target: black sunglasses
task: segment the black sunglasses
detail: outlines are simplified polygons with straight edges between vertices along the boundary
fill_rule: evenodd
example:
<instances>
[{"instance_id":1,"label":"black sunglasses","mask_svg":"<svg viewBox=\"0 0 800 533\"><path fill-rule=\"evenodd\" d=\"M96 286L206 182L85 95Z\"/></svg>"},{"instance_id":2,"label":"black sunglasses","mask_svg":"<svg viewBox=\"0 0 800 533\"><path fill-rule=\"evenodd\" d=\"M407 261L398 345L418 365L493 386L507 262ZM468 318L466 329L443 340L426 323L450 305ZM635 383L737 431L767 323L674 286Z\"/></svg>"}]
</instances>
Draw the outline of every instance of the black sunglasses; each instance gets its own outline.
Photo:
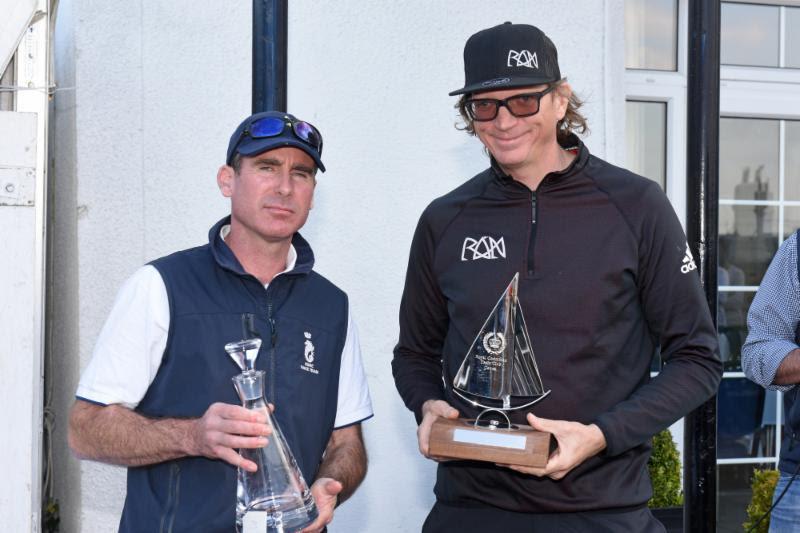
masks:
<instances>
[{"instance_id":1,"label":"black sunglasses","mask_svg":"<svg viewBox=\"0 0 800 533\"><path fill-rule=\"evenodd\" d=\"M506 107L511 114L516 117L525 117L535 115L539 111L541 98L555 89L557 85L552 85L543 91L518 94L504 99L477 98L467 100L464 105L467 114L471 120L478 121L489 121L495 119L499 111L499 107Z\"/></svg>"},{"instance_id":2,"label":"black sunglasses","mask_svg":"<svg viewBox=\"0 0 800 533\"><path fill-rule=\"evenodd\" d=\"M243 131L230 153L236 154L236 149L244 136L249 136L254 139L274 137L281 135L289 125L294 136L298 139L313 147L321 157L323 142L322 137L319 131L310 123L303 121L292 120L288 118L270 117L264 117L253 122Z\"/></svg>"}]
</instances>

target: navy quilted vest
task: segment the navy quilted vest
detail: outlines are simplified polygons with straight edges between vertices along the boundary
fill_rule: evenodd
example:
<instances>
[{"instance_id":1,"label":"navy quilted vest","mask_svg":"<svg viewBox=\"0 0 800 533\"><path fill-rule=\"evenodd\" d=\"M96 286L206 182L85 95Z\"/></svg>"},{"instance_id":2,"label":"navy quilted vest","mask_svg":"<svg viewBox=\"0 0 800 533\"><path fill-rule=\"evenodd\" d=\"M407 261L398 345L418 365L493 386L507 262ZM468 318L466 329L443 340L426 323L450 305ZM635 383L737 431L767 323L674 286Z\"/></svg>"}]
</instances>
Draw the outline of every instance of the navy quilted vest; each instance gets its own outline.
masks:
<instances>
[{"instance_id":1,"label":"navy quilted vest","mask_svg":"<svg viewBox=\"0 0 800 533\"><path fill-rule=\"evenodd\" d=\"M313 254L307 242L297 233L292 240L299 257L294 269L273 279L266 291L256 278L246 273L219 235L221 226L230 222L227 217L210 229L209 244L163 257L151 263L164 278L170 305L170 326L168 342L160 369L136 411L148 417L200 417L213 402L240 403L230 379L240 371L223 349L226 343L255 335L263 339L256 366L267 373L267 398L276 405L275 416L307 482L313 482L323 453L330 437L336 416L340 359L347 332L348 302L345 294L313 270ZM190 457L149 466L128 468L127 497L119 529L123 532L234 532L237 469L225 462L198 457Z\"/></svg>"}]
</instances>

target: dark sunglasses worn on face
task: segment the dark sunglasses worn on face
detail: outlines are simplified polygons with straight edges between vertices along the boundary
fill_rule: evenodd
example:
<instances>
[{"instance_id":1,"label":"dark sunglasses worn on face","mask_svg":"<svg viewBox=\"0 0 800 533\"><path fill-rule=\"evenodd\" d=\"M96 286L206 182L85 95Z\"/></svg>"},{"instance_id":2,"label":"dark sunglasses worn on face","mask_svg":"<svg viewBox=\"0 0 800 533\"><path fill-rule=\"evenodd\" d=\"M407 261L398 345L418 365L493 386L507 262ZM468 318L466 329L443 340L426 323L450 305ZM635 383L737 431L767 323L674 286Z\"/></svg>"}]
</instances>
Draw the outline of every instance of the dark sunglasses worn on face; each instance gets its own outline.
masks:
<instances>
[{"instance_id":1,"label":"dark sunglasses worn on face","mask_svg":"<svg viewBox=\"0 0 800 533\"><path fill-rule=\"evenodd\" d=\"M293 121L289 119L274 117L265 117L252 122L242 133L237 142L232 153L235 153L238 146L244 136L247 135L254 139L274 137L281 135L287 127L291 127L291 131L296 138L304 142L314 148L321 157L323 143L321 133L311 124L304 121Z\"/></svg>"},{"instance_id":2,"label":"dark sunglasses worn on face","mask_svg":"<svg viewBox=\"0 0 800 533\"><path fill-rule=\"evenodd\" d=\"M495 119L501 106L506 107L511 114L516 117L525 117L535 115L539 111L541 98L555 89L556 85L552 85L543 91L518 94L502 100L497 99L481 98L470 99L465 102L465 108L468 116L475 121L489 121Z\"/></svg>"}]
</instances>

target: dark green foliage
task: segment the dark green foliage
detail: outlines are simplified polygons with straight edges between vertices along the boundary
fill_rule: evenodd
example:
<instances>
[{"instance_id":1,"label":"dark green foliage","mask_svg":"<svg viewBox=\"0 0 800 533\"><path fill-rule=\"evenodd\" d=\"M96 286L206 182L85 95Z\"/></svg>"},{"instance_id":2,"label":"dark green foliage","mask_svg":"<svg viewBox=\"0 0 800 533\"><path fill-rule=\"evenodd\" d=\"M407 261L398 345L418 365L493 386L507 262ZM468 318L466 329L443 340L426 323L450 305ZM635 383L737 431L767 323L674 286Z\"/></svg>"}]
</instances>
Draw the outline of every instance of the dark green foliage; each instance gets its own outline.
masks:
<instances>
[{"instance_id":1,"label":"dark green foliage","mask_svg":"<svg viewBox=\"0 0 800 533\"><path fill-rule=\"evenodd\" d=\"M648 463L648 467L653 489L653 496L648 502L648 506L652 508L663 508L683 505L683 494L681 488L681 467L680 458L676 446L668 429L664 429L654 436L651 456Z\"/></svg>"},{"instance_id":2,"label":"dark green foliage","mask_svg":"<svg viewBox=\"0 0 800 533\"><path fill-rule=\"evenodd\" d=\"M750 503L747 508L748 519L743 525L744 529L747 531L771 508L774 490L779 478L779 472L776 470L754 470L751 486L752 490L752 498ZM769 529L770 517L767 516L752 530L756 533L767 533Z\"/></svg>"},{"instance_id":3,"label":"dark green foliage","mask_svg":"<svg viewBox=\"0 0 800 533\"><path fill-rule=\"evenodd\" d=\"M44 508L44 514L42 528L43 533L58 533L60 524L59 505L57 500L49 499Z\"/></svg>"}]
</instances>

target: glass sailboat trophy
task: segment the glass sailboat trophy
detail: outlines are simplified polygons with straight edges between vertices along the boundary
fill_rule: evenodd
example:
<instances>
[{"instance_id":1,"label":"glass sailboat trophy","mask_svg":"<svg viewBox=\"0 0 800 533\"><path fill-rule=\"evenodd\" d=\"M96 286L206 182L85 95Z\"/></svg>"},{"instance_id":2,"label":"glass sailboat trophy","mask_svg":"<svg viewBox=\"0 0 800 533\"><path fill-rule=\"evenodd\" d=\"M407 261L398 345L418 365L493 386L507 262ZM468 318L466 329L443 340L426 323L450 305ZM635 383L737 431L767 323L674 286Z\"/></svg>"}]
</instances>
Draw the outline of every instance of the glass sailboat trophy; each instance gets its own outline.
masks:
<instances>
[{"instance_id":1,"label":"glass sailboat trophy","mask_svg":"<svg viewBox=\"0 0 800 533\"><path fill-rule=\"evenodd\" d=\"M237 478L236 533L282 533L299 532L317 518L318 512L312 495L281 431L270 411L264 397L265 371L255 370L255 363L262 339L253 338L227 344L224 348L243 372L232 378L236 390L245 408L263 412L272 431L264 448L240 449L241 456L257 464L257 472L249 472L238 467Z\"/></svg>"},{"instance_id":2,"label":"glass sailboat trophy","mask_svg":"<svg viewBox=\"0 0 800 533\"><path fill-rule=\"evenodd\" d=\"M498 463L531 466L545 466L549 455L550 434L536 431L526 425L513 425L505 412L532 406L551 392L545 391L531 345L530 337L518 298L518 272L503 292L470 347L452 383L453 392L470 404L483 410L475 420L438 418L432 426L429 444L431 454L439 457L480 460Z\"/></svg>"}]
</instances>

